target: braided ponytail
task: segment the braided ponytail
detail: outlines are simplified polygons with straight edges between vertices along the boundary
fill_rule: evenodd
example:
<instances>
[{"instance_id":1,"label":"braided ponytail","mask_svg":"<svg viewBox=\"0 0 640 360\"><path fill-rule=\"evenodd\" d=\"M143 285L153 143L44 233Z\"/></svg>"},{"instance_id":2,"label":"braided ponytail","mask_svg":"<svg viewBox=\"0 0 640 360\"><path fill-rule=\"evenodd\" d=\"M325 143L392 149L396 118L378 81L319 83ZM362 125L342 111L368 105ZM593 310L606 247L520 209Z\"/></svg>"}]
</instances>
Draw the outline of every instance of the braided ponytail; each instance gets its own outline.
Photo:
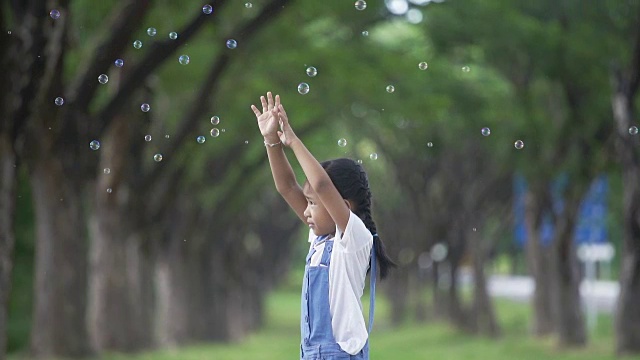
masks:
<instances>
[{"instance_id":1,"label":"braided ponytail","mask_svg":"<svg viewBox=\"0 0 640 360\"><path fill-rule=\"evenodd\" d=\"M341 158L322 162L321 164L331 179L334 185L344 199L353 201L356 205L354 213L360 217L367 228L374 235L373 244L375 248L376 258L378 262L379 273L381 279L386 278L391 267L397 266L390 258L387 253L383 242L377 234L377 229L371 214L372 196L370 189L367 175L362 166L350 159Z\"/></svg>"}]
</instances>

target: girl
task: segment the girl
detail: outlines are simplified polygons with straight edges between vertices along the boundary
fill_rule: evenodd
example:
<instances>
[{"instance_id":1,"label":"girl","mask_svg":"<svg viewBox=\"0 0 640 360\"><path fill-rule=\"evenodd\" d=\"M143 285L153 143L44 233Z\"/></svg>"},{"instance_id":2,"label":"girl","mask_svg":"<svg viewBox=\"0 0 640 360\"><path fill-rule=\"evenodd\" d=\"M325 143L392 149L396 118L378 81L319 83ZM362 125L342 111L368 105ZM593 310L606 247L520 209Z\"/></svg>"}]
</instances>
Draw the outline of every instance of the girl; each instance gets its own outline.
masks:
<instances>
[{"instance_id":1,"label":"girl","mask_svg":"<svg viewBox=\"0 0 640 360\"><path fill-rule=\"evenodd\" d=\"M372 327L375 289L376 261L380 269L381 278L385 277L390 266L395 266L386 254L383 244L376 232L376 226L371 216L371 194L366 173L360 165L349 159L337 159L319 163L294 133L278 95L274 99L269 91L266 98L261 96L262 112L252 105L266 148L276 188L297 215L310 229L309 239L310 249L306 262L302 291L301 324L301 359L369 359L368 334L363 316L361 302L367 271L371 265L371 301L369 319L369 333ZM283 149L284 145L292 149L307 178L304 186L300 188Z\"/></svg>"}]
</instances>

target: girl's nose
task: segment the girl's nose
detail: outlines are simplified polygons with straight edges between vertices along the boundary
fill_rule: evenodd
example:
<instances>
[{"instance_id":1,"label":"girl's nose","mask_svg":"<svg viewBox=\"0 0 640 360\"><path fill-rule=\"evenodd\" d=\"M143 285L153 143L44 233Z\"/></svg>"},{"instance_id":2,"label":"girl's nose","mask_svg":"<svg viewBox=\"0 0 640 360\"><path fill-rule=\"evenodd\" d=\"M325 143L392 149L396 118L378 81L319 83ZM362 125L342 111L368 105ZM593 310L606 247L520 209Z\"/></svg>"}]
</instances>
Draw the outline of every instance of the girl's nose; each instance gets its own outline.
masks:
<instances>
[{"instance_id":1,"label":"girl's nose","mask_svg":"<svg viewBox=\"0 0 640 360\"><path fill-rule=\"evenodd\" d=\"M304 210L303 215L306 217L310 217L309 209L308 205Z\"/></svg>"}]
</instances>

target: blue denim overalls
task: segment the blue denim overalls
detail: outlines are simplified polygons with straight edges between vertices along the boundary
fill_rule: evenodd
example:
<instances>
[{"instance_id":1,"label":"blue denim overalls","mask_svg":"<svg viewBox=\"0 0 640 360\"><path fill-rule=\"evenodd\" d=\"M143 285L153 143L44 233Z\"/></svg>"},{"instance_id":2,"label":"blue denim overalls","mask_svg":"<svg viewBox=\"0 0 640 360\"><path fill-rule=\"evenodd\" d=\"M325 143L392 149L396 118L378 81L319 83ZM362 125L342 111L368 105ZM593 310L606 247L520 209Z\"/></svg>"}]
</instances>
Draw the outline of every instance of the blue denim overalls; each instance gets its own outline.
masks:
<instances>
[{"instance_id":1,"label":"blue denim overalls","mask_svg":"<svg viewBox=\"0 0 640 360\"><path fill-rule=\"evenodd\" d=\"M361 351L355 355L351 355L342 350L333 337L329 299L329 268L334 240L327 240L327 235L316 238L306 258L306 263L302 289L301 324L302 341L300 358L306 360L345 360L352 359L369 360L369 340ZM370 335L373 322L373 314L374 308L376 263L374 246L372 246L371 254L370 295L369 330ZM321 261L318 266L310 266L311 257L315 252L315 244L322 241L326 241Z\"/></svg>"}]
</instances>

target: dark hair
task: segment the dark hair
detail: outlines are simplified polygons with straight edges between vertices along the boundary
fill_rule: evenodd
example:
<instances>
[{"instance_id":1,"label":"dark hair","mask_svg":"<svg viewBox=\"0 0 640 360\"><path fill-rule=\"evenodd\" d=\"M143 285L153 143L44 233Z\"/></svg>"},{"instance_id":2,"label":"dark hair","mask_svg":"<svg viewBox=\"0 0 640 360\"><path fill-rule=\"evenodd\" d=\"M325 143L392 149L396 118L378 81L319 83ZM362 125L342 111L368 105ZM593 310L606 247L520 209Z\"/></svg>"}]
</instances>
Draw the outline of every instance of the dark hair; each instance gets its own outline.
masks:
<instances>
[{"instance_id":1,"label":"dark hair","mask_svg":"<svg viewBox=\"0 0 640 360\"><path fill-rule=\"evenodd\" d=\"M387 254L383 242L377 234L377 230L376 225L371 216L372 196L367 175L363 167L354 160L346 158L340 158L322 162L321 164L327 173L340 194L343 198L352 201L357 208L352 211L360 217L369 231L374 235L373 244L378 262L380 278L384 279L387 275L390 267L395 267L396 265Z\"/></svg>"}]
</instances>

